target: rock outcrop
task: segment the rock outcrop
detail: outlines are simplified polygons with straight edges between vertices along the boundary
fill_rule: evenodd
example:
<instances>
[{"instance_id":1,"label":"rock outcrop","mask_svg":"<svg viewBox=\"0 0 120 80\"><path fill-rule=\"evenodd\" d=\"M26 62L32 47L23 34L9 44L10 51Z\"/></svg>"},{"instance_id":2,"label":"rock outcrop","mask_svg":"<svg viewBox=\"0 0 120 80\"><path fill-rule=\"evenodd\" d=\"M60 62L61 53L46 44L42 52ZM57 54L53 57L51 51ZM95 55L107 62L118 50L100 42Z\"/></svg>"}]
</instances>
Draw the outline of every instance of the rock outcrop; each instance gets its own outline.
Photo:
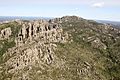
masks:
<instances>
[{"instance_id":1,"label":"rock outcrop","mask_svg":"<svg viewBox=\"0 0 120 80\"><path fill-rule=\"evenodd\" d=\"M6 28L0 31L0 40L9 39L10 35L11 37L12 32L10 27L9 27L7 28Z\"/></svg>"},{"instance_id":2,"label":"rock outcrop","mask_svg":"<svg viewBox=\"0 0 120 80\"><path fill-rule=\"evenodd\" d=\"M39 20L35 21L17 21L18 24L22 26L20 28L18 32L18 33L15 38L15 40L14 40L16 45L12 48L8 49L8 50L3 56L3 60L7 60L6 61L4 65L4 69L6 69L6 75L9 74L14 74L14 76L17 76L13 73L18 73L26 67L30 68L28 70L33 66L37 66L42 69L44 69L43 65L44 66L53 65L53 66L58 64L60 64L55 62L57 62L57 58L54 53L55 50L57 46L55 43L64 43L66 42L68 37L67 33L64 33L62 28L60 24L54 23L49 23L48 21L44 20ZM1 37L0 39L9 39L12 33L12 31L10 27L1 30ZM27 77L25 80L28 79ZM57 64L54 64L55 63Z\"/></svg>"},{"instance_id":3,"label":"rock outcrop","mask_svg":"<svg viewBox=\"0 0 120 80\"><path fill-rule=\"evenodd\" d=\"M49 23L46 21L35 21L31 22L26 22L22 23L22 27L20 31L19 32L18 37L16 39L16 45L21 46L22 44L26 44L32 41L40 41L45 43L54 42L65 42L66 40L66 36L67 35L63 34L63 31L60 24L53 23Z\"/></svg>"}]
</instances>

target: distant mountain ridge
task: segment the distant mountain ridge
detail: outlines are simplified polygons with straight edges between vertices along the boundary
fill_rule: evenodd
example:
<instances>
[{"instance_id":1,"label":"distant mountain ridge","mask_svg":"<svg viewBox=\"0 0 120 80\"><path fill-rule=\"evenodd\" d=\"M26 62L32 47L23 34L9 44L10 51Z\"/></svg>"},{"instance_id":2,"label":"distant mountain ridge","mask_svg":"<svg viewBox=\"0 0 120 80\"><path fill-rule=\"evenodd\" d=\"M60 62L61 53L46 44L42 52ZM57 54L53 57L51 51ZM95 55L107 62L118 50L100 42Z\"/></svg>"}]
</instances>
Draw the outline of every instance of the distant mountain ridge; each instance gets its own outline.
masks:
<instances>
[{"instance_id":1,"label":"distant mountain ridge","mask_svg":"<svg viewBox=\"0 0 120 80\"><path fill-rule=\"evenodd\" d=\"M0 22L7 21L16 20L14 19L27 20L34 20L43 19L50 20L48 19L53 19L53 17L41 17L27 16L0 16ZM117 26L120 26L120 21L116 21L102 20L94 20L97 21L98 23L109 24Z\"/></svg>"},{"instance_id":2,"label":"distant mountain ridge","mask_svg":"<svg viewBox=\"0 0 120 80\"><path fill-rule=\"evenodd\" d=\"M100 23L111 24L116 26L120 26L120 21L113 21L101 20L95 20Z\"/></svg>"},{"instance_id":3,"label":"distant mountain ridge","mask_svg":"<svg viewBox=\"0 0 120 80\"><path fill-rule=\"evenodd\" d=\"M27 20L34 20L43 19L47 19L47 20L52 18L50 17L37 17L29 16L31 17L27 16L0 16L0 22L7 21L16 20L14 19Z\"/></svg>"}]
</instances>

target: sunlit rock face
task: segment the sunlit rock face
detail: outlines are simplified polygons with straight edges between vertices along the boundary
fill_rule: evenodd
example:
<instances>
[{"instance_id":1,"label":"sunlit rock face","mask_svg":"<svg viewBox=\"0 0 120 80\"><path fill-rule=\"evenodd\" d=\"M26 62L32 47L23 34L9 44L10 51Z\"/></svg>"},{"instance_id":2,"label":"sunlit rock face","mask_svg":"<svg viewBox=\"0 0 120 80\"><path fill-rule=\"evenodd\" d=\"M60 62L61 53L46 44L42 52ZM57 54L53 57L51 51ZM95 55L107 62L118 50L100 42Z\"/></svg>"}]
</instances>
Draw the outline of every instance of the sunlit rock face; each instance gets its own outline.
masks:
<instances>
[{"instance_id":1,"label":"sunlit rock face","mask_svg":"<svg viewBox=\"0 0 120 80\"><path fill-rule=\"evenodd\" d=\"M47 42L65 42L65 34L64 36L63 31L60 24L53 23L49 23L46 21L36 21L32 22L28 22L22 23L22 27L20 31L19 32L18 37L16 39L16 44L19 46L23 45L21 44L26 44L32 41L36 41Z\"/></svg>"},{"instance_id":2,"label":"sunlit rock face","mask_svg":"<svg viewBox=\"0 0 120 80\"><path fill-rule=\"evenodd\" d=\"M6 28L0 31L0 40L9 39L9 37L10 37L12 32L11 29L12 28L7 27L9 28Z\"/></svg>"},{"instance_id":3,"label":"sunlit rock face","mask_svg":"<svg viewBox=\"0 0 120 80\"><path fill-rule=\"evenodd\" d=\"M59 62L63 63L60 61L59 60L55 54L54 50L55 51L57 47L56 43L63 43L67 42L68 37L67 33L64 33L61 25L56 23L49 23L48 21L44 20L38 20L34 21L16 21L20 26L18 33L14 38L15 44L16 44L13 48L9 48L7 52L3 55L3 59L5 60L4 67L5 70L6 68L6 74L4 75L14 74L12 79L14 80L14 79L17 74L23 74L21 73L25 68L29 68L26 70L29 71L34 67L38 67L42 69L43 70L45 69L44 66L51 66L55 67L59 65L60 65ZM0 39L9 39L9 38L12 34L13 33L10 27L1 30ZM15 79L16 80L22 79L27 80L25 79L30 79L30 77L28 75L27 78L23 78L23 76L19 76L18 79Z\"/></svg>"}]
</instances>

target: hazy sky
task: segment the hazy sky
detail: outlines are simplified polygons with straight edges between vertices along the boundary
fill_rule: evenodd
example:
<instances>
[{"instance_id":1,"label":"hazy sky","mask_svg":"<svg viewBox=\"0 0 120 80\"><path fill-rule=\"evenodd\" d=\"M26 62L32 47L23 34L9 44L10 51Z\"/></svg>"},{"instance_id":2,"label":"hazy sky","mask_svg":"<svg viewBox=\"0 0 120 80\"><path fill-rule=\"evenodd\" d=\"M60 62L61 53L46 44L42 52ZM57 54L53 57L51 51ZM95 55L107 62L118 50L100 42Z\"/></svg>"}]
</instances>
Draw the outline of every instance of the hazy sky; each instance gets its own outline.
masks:
<instances>
[{"instance_id":1,"label":"hazy sky","mask_svg":"<svg viewBox=\"0 0 120 80\"><path fill-rule=\"evenodd\" d=\"M84 18L91 19L98 19L120 21L120 0L0 0L0 16L33 16L50 17L59 17L67 15L75 15L80 16Z\"/></svg>"}]
</instances>

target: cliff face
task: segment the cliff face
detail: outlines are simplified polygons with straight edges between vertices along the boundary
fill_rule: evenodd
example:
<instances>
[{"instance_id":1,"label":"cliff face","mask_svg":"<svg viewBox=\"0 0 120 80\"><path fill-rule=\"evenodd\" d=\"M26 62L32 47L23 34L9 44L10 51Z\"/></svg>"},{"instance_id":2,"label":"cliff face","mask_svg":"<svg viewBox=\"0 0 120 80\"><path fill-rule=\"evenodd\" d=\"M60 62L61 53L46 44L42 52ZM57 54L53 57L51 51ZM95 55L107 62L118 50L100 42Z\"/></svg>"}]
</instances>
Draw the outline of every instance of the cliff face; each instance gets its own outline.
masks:
<instances>
[{"instance_id":1,"label":"cliff face","mask_svg":"<svg viewBox=\"0 0 120 80\"><path fill-rule=\"evenodd\" d=\"M11 34L11 28L6 28L2 30L1 30L0 34L1 32L0 36L0 40L9 39L9 38Z\"/></svg>"},{"instance_id":2,"label":"cliff face","mask_svg":"<svg viewBox=\"0 0 120 80\"><path fill-rule=\"evenodd\" d=\"M41 21L26 22L24 22L22 23L22 27L20 31L19 32L18 37L16 39L16 44L19 46L23 44L26 44L32 41L38 41L38 42L40 41L44 43L57 42L64 42L65 40L65 34L64 36L63 31L60 24L54 23L49 23L46 21L41 20Z\"/></svg>"},{"instance_id":3,"label":"cliff face","mask_svg":"<svg viewBox=\"0 0 120 80\"><path fill-rule=\"evenodd\" d=\"M20 25L18 32L19 33L15 36L13 41L14 41L16 45L11 48L9 48L3 56L3 63L5 60L4 66L2 68L6 69L6 73L5 75L20 73L26 66L29 69L27 70L31 69L32 66L38 67L42 69L44 69L44 66L53 65L59 65L59 64L56 59L58 58L54 55L54 51L57 47L58 46L54 43L64 43L66 42L68 37L67 33L64 33L62 28L60 24L54 23L49 23L48 21L42 20L38 20L40 21L19 21L15 22L19 25ZM13 31L12 33L11 27L8 27L1 30L1 35L0 39L3 40L9 40L12 35ZM29 78L25 78L25 80L27 79ZM16 77L13 77L13 78L14 79ZM18 77L17 77L18 79L20 78ZM15 76L17 75L13 75Z\"/></svg>"},{"instance_id":4,"label":"cliff face","mask_svg":"<svg viewBox=\"0 0 120 80\"><path fill-rule=\"evenodd\" d=\"M112 80L120 79L119 75L120 73L118 70L120 70L120 62L119 58L120 54L119 52L120 48L119 44L120 38L120 30L109 25L105 25L98 23L94 21L86 20L82 18L74 16L65 16L61 18L52 19L48 21L44 20L26 21L19 20L1 24L0 27L0 80L109 80L114 79Z\"/></svg>"}]
</instances>

